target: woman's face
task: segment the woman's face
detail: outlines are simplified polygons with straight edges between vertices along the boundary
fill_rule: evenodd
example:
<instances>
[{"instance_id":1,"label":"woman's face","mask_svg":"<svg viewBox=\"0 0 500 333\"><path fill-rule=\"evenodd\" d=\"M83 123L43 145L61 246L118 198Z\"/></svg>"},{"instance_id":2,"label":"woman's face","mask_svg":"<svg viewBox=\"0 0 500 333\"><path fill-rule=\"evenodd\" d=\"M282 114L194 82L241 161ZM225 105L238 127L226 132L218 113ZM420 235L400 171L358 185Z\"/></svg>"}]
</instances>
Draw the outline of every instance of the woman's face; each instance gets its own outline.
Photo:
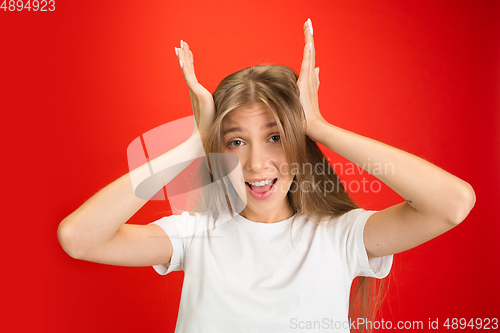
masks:
<instances>
[{"instance_id":1,"label":"woman's face","mask_svg":"<svg viewBox=\"0 0 500 333\"><path fill-rule=\"evenodd\" d=\"M250 107L244 107L238 108L231 112L223 119L222 126L222 152L236 155L239 159L242 168L247 197L247 206L240 214L248 219L257 222L276 222L290 217L292 211L288 202L287 195L294 177L290 174L277 125L272 113L264 103L257 103Z\"/></svg>"}]
</instances>

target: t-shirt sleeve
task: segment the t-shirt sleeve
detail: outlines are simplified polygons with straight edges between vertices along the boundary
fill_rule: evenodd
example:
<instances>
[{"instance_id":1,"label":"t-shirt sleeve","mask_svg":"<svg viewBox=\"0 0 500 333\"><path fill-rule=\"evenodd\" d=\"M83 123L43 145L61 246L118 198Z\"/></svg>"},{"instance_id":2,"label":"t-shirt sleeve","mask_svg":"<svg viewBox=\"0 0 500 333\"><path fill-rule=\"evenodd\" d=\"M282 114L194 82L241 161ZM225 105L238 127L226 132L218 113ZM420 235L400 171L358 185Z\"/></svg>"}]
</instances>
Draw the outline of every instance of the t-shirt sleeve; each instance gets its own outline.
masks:
<instances>
[{"instance_id":1,"label":"t-shirt sleeve","mask_svg":"<svg viewBox=\"0 0 500 333\"><path fill-rule=\"evenodd\" d=\"M190 216L188 212L184 212L180 215L173 215L166 217L164 217L156 221L149 223L157 225L163 229L170 240L172 244L173 250L172 256L170 262L152 266L159 275L165 275L173 271L178 271L183 269L184 255L185 254L183 241L185 234L185 228L189 221L188 222Z\"/></svg>"},{"instance_id":2,"label":"t-shirt sleeve","mask_svg":"<svg viewBox=\"0 0 500 333\"><path fill-rule=\"evenodd\" d=\"M369 217L377 211L367 211L360 208L351 211L343 215L344 222L348 225L347 240L346 244L347 248L348 268L352 278L359 276L364 276L377 278L381 279L387 276L390 272L393 260L393 255L389 255L381 257L368 258L363 238L364 228Z\"/></svg>"}]
</instances>

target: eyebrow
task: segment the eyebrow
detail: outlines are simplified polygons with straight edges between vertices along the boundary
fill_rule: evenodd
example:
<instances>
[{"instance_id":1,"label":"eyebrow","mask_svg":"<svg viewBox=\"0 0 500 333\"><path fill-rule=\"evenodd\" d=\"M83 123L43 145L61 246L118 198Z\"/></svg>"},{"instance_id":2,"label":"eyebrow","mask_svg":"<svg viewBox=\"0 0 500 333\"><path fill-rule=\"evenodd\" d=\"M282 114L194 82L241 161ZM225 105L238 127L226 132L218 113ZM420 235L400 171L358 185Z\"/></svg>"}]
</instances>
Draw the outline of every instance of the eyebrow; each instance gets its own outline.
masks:
<instances>
[{"instance_id":1,"label":"eyebrow","mask_svg":"<svg viewBox=\"0 0 500 333\"><path fill-rule=\"evenodd\" d=\"M234 132L240 132L243 130L239 127L232 127L223 131L223 136L224 136L229 133ZM275 127L278 124L275 122L271 122L261 127L261 131L262 130Z\"/></svg>"}]
</instances>

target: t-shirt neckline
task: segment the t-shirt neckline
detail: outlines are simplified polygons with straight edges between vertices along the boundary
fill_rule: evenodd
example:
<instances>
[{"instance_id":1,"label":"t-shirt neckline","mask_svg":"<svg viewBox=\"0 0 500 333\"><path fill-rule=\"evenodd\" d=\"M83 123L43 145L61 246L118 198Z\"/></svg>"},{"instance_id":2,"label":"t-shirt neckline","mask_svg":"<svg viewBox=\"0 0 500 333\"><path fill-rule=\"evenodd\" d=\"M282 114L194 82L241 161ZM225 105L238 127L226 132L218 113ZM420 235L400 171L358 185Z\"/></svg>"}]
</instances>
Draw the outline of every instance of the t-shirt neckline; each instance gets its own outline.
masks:
<instances>
[{"instance_id":1,"label":"t-shirt neckline","mask_svg":"<svg viewBox=\"0 0 500 333\"><path fill-rule=\"evenodd\" d=\"M251 227L258 228L262 228L271 229L283 227L289 225L294 219L297 215L298 214L295 214L289 218L286 219L281 221L271 223L257 222L249 220L239 214L237 214L234 219L238 222Z\"/></svg>"}]
</instances>

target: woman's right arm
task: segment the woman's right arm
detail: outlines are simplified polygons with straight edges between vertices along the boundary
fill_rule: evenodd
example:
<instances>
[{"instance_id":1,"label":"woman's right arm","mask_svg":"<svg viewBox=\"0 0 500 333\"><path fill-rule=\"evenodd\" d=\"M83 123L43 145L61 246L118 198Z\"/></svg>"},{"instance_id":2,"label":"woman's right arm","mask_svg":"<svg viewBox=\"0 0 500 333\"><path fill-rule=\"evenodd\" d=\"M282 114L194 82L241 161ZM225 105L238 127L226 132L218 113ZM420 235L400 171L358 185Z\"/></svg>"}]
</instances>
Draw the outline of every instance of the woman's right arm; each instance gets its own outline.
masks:
<instances>
[{"instance_id":1,"label":"woman's right arm","mask_svg":"<svg viewBox=\"0 0 500 333\"><path fill-rule=\"evenodd\" d=\"M150 165L145 164L118 179L98 192L60 223L57 233L58 239L62 247L71 257L83 260L113 265L128 266L148 266L169 263L172 253L172 245L166 233L158 226L153 224L145 225L125 224L146 202L166 184L185 168L187 164L178 164L178 161L191 161L204 155L201 135L204 136L214 119L215 109L212 96L197 80L194 72L193 55L187 43L181 41L181 48L175 49L184 78L188 86L194 115L196 123L195 130L189 139L173 149L150 161ZM141 197L136 197L132 184L145 178L150 172L150 166L155 170L162 170L163 184L155 182L148 183L146 191L149 195L144 196L144 189L141 189Z\"/></svg>"},{"instance_id":2,"label":"woman's right arm","mask_svg":"<svg viewBox=\"0 0 500 333\"><path fill-rule=\"evenodd\" d=\"M149 171L149 166L145 164L111 183L98 192L60 223L57 234L60 243L64 250L73 258L105 264L125 266L150 266L169 262L172 254L172 246L168 237L160 227L154 224L144 225L125 224L148 200L135 196L132 184L132 179L140 178L142 174ZM182 169L171 167L172 161L193 160L203 155L203 148L198 134L194 133L190 138L175 148L151 161L150 163L163 170L166 183L175 177ZM149 184L148 192L152 195L160 190L163 184Z\"/></svg>"}]
</instances>

